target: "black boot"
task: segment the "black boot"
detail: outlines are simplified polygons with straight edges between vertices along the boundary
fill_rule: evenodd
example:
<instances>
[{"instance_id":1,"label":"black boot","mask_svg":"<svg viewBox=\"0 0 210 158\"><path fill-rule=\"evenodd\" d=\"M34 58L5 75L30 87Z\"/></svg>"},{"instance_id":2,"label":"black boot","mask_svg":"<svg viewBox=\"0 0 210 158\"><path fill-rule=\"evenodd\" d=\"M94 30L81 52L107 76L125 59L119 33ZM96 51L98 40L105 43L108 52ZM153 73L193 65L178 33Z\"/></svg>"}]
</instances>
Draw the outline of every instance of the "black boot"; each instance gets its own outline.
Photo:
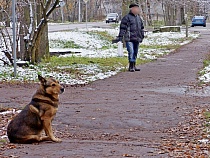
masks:
<instances>
[{"instance_id":1,"label":"black boot","mask_svg":"<svg viewBox=\"0 0 210 158\"><path fill-rule=\"evenodd\" d=\"M135 72L134 63L135 62L129 62L129 71L131 72Z\"/></svg>"},{"instance_id":2,"label":"black boot","mask_svg":"<svg viewBox=\"0 0 210 158\"><path fill-rule=\"evenodd\" d=\"M136 71L140 71L140 69L136 68L136 62L134 62L134 70Z\"/></svg>"}]
</instances>

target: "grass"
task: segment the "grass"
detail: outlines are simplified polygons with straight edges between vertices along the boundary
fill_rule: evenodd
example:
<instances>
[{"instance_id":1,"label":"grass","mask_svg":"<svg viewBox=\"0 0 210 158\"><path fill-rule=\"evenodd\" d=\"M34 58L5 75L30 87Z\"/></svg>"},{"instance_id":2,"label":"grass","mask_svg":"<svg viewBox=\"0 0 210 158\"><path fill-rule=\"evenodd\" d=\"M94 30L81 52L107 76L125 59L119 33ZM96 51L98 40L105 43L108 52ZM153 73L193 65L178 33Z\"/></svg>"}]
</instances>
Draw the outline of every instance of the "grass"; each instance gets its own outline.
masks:
<instances>
[{"instance_id":1,"label":"grass","mask_svg":"<svg viewBox=\"0 0 210 158\"><path fill-rule=\"evenodd\" d=\"M70 75L72 79L80 80L84 80L84 78L87 78L88 83L93 82L88 80L89 76L91 78L97 78L96 76L102 73L105 74L113 72L120 72L127 71L128 61L127 57L120 57L100 58L96 58L80 57L76 56L66 57L59 57L53 56L48 60L44 60L38 65L37 65L41 71L50 72L56 72L56 73L61 75L62 76L66 74ZM149 60L144 60L138 59L136 64L143 64L147 62L149 62Z\"/></svg>"},{"instance_id":2,"label":"grass","mask_svg":"<svg viewBox=\"0 0 210 158\"><path fill-rule=\"evenodd\" d=\"M0 147L6 143L7 143L7 140L5 139L0 139Z\"/></svg>"},{"instance_id":3,"label":"grass","mask_svg":"<svg viewBox=\"0 0 210 158\"><path fill-rule=\"evenodd\" d=\"M78 84L89 83L90 83L98 79L100 79L100 76L105 76L117 73L121 71L127 71L128 64L128 60L127 57L116 57L98 58L94 58L74 56L72 55L73 56L65 57L61 57L53 56L47 59L48 58L42 59L42 60L39 64L35 65L30 65L30 69L26 69L24 74L18 73L17 77L16 78L12 78L7 71L7 75L4 77L4 81L8 81L11 82L15 81L24 82L36 82L38 81L36 77L37 75L38 74L46 76L46 77L53 76L61 81L62 83L73 84L78 81ZM138 59L137 62L138 65L151 61L152 60L148 60Z\"/></svg>"},{"instance_id":4,"label":"grass","mask_svg":"<svg viewBox=\"0 0 210 158\"><path fill-rule=\"evenodd\" d=\"M113 35L112 37L107 31L97 31L95 32L99 37L99 38L104 40L111 41L113 39Z\"/></svg>"},{"instance_id":5,"label":"grass","mask_svg":"<svg viewBox=\"0 0 210 158\"><path fill-rule=\"evenodd\" d=\"M153 20L152 22L152 26L155 28L160 28L160 27L165 25L164 21Z\"/></svg>"},{"instance_id":6,"label":"grass","mask_svg":"<svg viewBox=\"0 0 210 158\"><path fill-rule=\"evenodd\" d=\"M203 114L206 120L206 122L210 122L210 112L209 111L205 111ZM208 123L206 123L205 126L208 127L210 126L210 124Z\"/></svg>"},{"instance_id":7,"label":"grass","mask_svg":"<svg viewBox=\"0 0 210 158\"><path fill-rule=\"evenodd\" d=\"M201 76L205 75L206 72L204 71L200 71L199 70L198 75Z\"/></svg>"},{"instance_id":8,"label":"grass","mask_svg":"<svg viewBox=\"0 0 210 158\"><path fill-rule=\"evenodd\" d=\"M206 60L203 61L203 68L208 67L210 64L210 56L208 56ZM198 73L199 76L202 76L206 74L206 71L202 70L201 69ZM199 81L202 82L204 81Z\"/></svg>"},{"instance_id":9,"label":"grass","mask_svg":"<svg viewBox=\"0 0 210 158\"><path fill-rule=\"evenodd\" d=\"M209 120L210 122L210 112L209 111L205 111L207 112L204 112L204 115L208 122Z\"/></svg>"},{"instance_id":10,"label":"grass","mask_svg":"<svg viewBox=\"0 0 210 158\"><path fill-rule=\"evenodd\" d=\"M140 45L140 48L143 49L164 49L168 50L172 49L176 49L180 47L180 45L174 45L170 44L172 45Z\"/></svg>"},{"instance_id":11,"label":"grass","mask_svg":"<svg viewBox=\"0 0 210 158\"><path fill-rule=\"evenodd\" d=\"M206 67L210 65L210 56L209 59L204 60L203 62L203 66Z\"/></svg>"},{"instance_id":12,"label":"grass","mask_svg":"<svg viewBox=\"0 0 210 158\"><path fill-rule=\"evenodd\" d=\"M67 82L73 82L75 81L71 79L75 79L81 81L81 80L89 82L93 82L91 78L98 78L97 75L101 76L102 74L106 75L121 71L127 71L128 61L127 57L118 57L100 58L78 57L79 56L61 57L53 56L48 59L47 58L42 60L40 64L34 65L30 65L30 69L26 69L24 74L18 73L17 77L13 78L9 72L10 72L11 68L4 73L5 76L2 76L3 82L8 81L11 83L16 81L17 82L30 82L37 81L37 77L36 79L37 74L48 76L53 76L58 79L62 82L66 83ZM150 60L142 60L138 59L136 64L143 64L149 61Z\"/></svg>"},{"instance_id":13,"label":"grass","mask_svg":"<svg viewBox=\"0 0 210 158\"><path fill-rule=\"evenodd\" d=\"M120 23L114 23L110 25L112 26L110 27L114 28L114 29L119 27Z\"/></svg>"},{"instance_id":14,"label":"grass","mask_svg":"<svg viewBox=\"0 0 210 158\"><path fill-rule=\"evenodd\" d=\"M110 35L107 31L90 31L86 32L90 35L93 35L98 37L98 39L105 41L106 44L102 47L104 47L111 44L111 42L114 37Z\"/></svg>"},{"instance_id":15,"label":"grass","mask_svg":"<svg viewBox=\"0 0 210 158\"><path fill-rule=\"evenodd\" d=\"M70 73L75 72L75 68L77 68L81 65L93 65L93 64L97 65L105 71L108 70L114 70L120 67L126 68L128 64L128 60L127 57L123 57L121 58L117 57L107 58L97 58L79 57L75 56L67 57L60 57L52 56L47 62L46 60L39 64L40 67L46 68L50 70L50 69L59 70L70 72ZM137 64L142 64L148 61L143 60L140 60L140 58L137 62ZM64 67L66 68L61 68Z\"/></svg>"}]
</instances>

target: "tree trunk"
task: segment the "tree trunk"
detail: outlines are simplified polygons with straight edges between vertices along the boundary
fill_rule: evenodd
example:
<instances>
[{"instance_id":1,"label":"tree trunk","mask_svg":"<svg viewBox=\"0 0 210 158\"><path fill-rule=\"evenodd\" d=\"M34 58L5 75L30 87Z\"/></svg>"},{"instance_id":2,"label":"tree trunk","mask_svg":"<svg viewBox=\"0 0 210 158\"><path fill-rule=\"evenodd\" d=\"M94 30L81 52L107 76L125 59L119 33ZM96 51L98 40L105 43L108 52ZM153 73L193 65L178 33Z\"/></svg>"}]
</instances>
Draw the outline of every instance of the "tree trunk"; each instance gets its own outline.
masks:
<instances>
[{"instance_id":1,"label":"tree trunk","mask_svg":"<svg viewBox=\"0 0 210 158\"><path fill-rule=\"evenodd\" d=\"M147 10L148 16L147 14L148 24L150 26L152 26L152 19L151 12L151 8L149 0L147 0L147 8L148 12Z\"/></svg>"},{"instance_id":2,"label":"tree trunk","mask_svg":"<svg viewBox=\"0 0 210 158\"><path fill-rule=\"evenodd\" d=\"M28 48L29 52L31 52L31 63L34 64L37 62L38 62L45 56L49 56L49 48L48 37L47 20L48 18L55 9L59 2L59 0L54 1L52 5L51 4L52 1L49 0L44 3L41 4L41 7L40 12L42 16L41 18L37 18L37 22L39 22L37 27L33 32L32 36L30 39L30 44ZM39 12L39 8L37 8L37 12ZM43 41L42 43L41 45L41 41Z\"/></svg>"},{"instance_id":3,"label":"tree trunk","mask_svg":"<svg viewBox=\"0 0 210 158\"><path fill-rule=\"evenodd\" d=\"M17 52L17 58L21 58L19 59L24 60L25 48L24 33L24 27L22 22L20 22L19 36L21 37L19 37L20 41L20 51Z\"/></svg>"},{"instance_id":4,"label":"tree trunk","mask_svg":"<svg viewBox=\"0 0 210 158\"><path fill-rule=\"evenodd\" d=\"M22 20L23 24L23 30L25 34L24 35L25 37L28 33L28 27L30 24L30 8L28 6L24 6L23 9L23 16ZM23 49L22 51L23 47L20 48L21 53L23 50L23 54L22 57L23 55L23 60L30 61L31 57L30 57L31 55L29 54L27 46L29 45L29 41L30 40L26 39L24 41L24 51Z\"/></svg>"},{"instance_id":5,"label":"tree trunk","mask_svg":"<svg viewBox=\"0 0 210 158\"><path fill-rule=\"evenodd\" d=\"M38 42L39 43L41 44L38 44L38 46L39 47L36 52L35 61L36 62L40 62L42 58L47 58L47 60L50 56L49 47L48 30L48 25L46 25L45 28L44 28L40 38ZM41 41L43 42L40 42Z\"/></svg>"},{"instance_id":6,"label":"tree trunk","mask_svg":"<svg viewBox=\"0 0 210 158\"><path fill-rule=\"evenodd\" d=\"M73 17L72 22L74 22L76 18L76 12L77 2L75 1L73 9Z\"/></svg>"},{"instance_id":7,"label":"tree trunk","mask_svg":"<svg viewBox=\"0 0 210 158\"><path fill-rule=\"evenodd\" d=\"M11 7L10 9L11 0L6 0L6 6L5 10L6 12L6 16L9 16L10 15L10 11ZM6 26L6 27L10 27L10 17L7 17L5 22Z\"/></svg>"},{"instance_id":8,"label":"tree trunk","mask_svg":"<svg viewBox=\"0 0 210 158\"><path fill-rule=\"evenodd\" d=\"M43 57L49 58L47 57L51 56L49 54L49 46L48 31L48 27L47 24L40 35L42 37L38 38L38 41L36 42L41 43L37 45L37 50L35 52L35 62L40 62ZM38 25L41 21L41 5L37 5L37 23ZM40 42L41 41L43 42Z\"/></svg>"},{"instance_id":9,"label":"tree trunk","mask_svg":"<svg viewBox=\"0 0 210 158\"><path fill-rule=\"evenodd\" d=\"M123 0L122 3L122 14L123 18L127 13L128 15L129 9L129 7L128 7L130 3L130 0Z\"/></svg>"},{"instance_id":10,"label":"tree trunk","mask_svg":"<svg viewBox=\"0 0 210 158\"><path fill-rule=\"evenodd\" d=\"M145 13L146 9L144 8L146 8L144 4L144 1L142 0L140 0L140 6L142 14L142 17L145 23L145 27L147 25L146 22L147 21L146 16L146 11Z\"/></svg>"},{"instance_id":11,"label":"tree trunk","mask_svg":"<svg viewBox=\"0 0 210 158\"><path fill-rule=\"evenodd\" d=\"M165 8L164 1L162 0L162 9L163 13L164 23L166 26L166 19Z\"/></svg>"},{"instance_id":12,"label":"tree trunk","mask_svg":"<svg viewBox=\"0 0 210 158\"><path fill-rule=\"evenodd\" d=\"M34 64L37 62L39 62L41 59L39 55L40 53L39 54L40 50L40 44L42 37L43 33L46 29L45 26L46 28L47 24L46 22L41 22L43 23L39 29L38 28L37 32L35 32L34 38L34 42L30 48L29 46L29 53L30 51L32 55L31 56L31 63Z\"/></svg>"}]
</instances>

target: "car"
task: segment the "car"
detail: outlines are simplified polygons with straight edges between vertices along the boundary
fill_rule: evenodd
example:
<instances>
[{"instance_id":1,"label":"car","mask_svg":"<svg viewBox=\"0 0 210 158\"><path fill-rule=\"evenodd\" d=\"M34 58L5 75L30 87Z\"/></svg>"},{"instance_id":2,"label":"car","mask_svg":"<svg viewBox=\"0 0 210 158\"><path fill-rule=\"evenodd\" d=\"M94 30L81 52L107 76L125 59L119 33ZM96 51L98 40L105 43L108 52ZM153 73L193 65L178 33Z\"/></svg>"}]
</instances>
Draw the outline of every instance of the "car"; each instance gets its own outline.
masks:
<instances>
[{"instance_id":1,"label":"car","mask_svg":"<svg viewBox=\"0 0 210 158\"><path fill-rule=\"evenodd\" d=\"M194 16L192 19L192 26L191 24L192 27L197 26L201 26L206 27L206 17L204 16Z\"/></svg>"},{"instance_id":2,"label":"car","mask_svg":"<svg viewBox=\"0 0 210 158\"><path fill-rule=\"evenodd\" d=\"M119 17L118 13L109 13L108 15L107 13L106 19L106 23L114 22L117 23L119 22Z\"/></svg>"}]
</instances>

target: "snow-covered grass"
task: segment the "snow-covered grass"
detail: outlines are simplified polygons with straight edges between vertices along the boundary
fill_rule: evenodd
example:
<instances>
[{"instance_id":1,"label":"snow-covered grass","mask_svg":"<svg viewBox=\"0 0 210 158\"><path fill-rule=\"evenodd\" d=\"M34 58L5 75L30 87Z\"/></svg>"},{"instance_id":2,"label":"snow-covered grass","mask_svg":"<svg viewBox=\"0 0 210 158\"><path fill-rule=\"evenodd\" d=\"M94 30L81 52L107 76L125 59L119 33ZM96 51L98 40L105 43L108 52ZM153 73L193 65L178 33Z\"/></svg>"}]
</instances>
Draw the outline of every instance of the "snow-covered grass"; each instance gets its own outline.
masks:
<instances>
[{"instance_id":1,"label":"snow-covered grass","mask_svg":"<svg viewBox=\"0 0 210 158\"><path fill-rule=\"evenodd\" d=\"M109 70L105 72L102 71L96 63L96 65L92 64L94 65L77 65L78 67L73 66L65 67L58 67L57 70L49 69L42 68L38 66L32 66L34 67L30 69L28 68L24 68L18 67L17 71L17 75L18 74L16 78L13 77L13 71L14 71L12 67L8 67L5 69L1 69L0 81L12 81L10 80L17 81L27 82L34 81L38 81L37 75L40 74L46 77L48 77L52 76L57 79L62 83L65 84L69 84L73 85L78 84L87 84L87 83L95 81L95 80L107 78L113 75L114 75L122 69L120 67L113 71ZM70 69L80 70L75 72L75 74L67 71L68 67ZM81 71L80 73L76 73L77 72L78 72Z\"/></svg>"},{"instance_id":2,"label":"snow-covered grass","mask_svg":"<svg viewBox=\"0 0 210 158\"><path fill-rule=\"evenodd\" d=\"M85 84L101 79L107 78L118 73L120 71L126 70L127 62L127 57L121 58L94 58L70 56L71 57L64 57L53 57L48 61L43 61L37 65L31 65L25 68L17 67L17 77L14 79L13 74L14 69L11 67L6 67L0 66L1 71L0 74L0 81L21 81L23 82L38 81L37 76L39 73L43 76L48 77L52 76L60 81L61 83L74 85L77 84ZM140 64L146 61L140 60L137 62Z\"/></svg>"},{"instance_id":3,"label":"snow-covered grass","mask_svg":"<svg viewBox=\"0 0 210 158\"><path fill-rule=\"evenodd\" d=\"M208 59L204 60L203 64L204 68L198 73L199 77L198 77L202 85L204 83L209 85L210 81L210 57L209 55Z\"/></svg>"},{"instance_id":4,"label":"snow-covered grass","mask_svg":"<svg viewBox=\"0 0 210 158\"><path fill-rule=\"evenodd\" d=\"M118 28L113 29L93 28L89 29L78 29L73 31L57 32L49 33L50 47L50 52L72 52L58 57L53 57L48 61L43 60L41 64L35 65L31 65L27 68L17 67L17 78L12 77L13 75L13 67L3 66L3 62L0 62L0 81L23 81L27 82L32 81L37 81L37 74L40 74L44 76L52 76L61 81L61 83L70 84L85 84L99 79L103 79L111 76L116 74L120 71L125 70L127 65L127 52L125 47L124 50L124 57L118 57L117 44L112 44L110 41L118 35L119 30ZM158 57L169 53L181 45L188 43L193 39L199 36L198 34L189 34L189 38L185 38L185 32L177 33L170 32L164 33L153 33L149 32L140 47L139 51L138 60L139 64L143 63L149 60L158 58ZM3 53L0 53L0 57L4 57Z\"/></svg>"},{"instance_id":5,"label":"snow-covered grass","mask_svg":"<svg viewBox=\"0 0 210 158\"><path fill-rule=\"evenodd\" d=\"M176 32L171 32L155 33L150 33L152 32L148 33L148 37L144 39L143 43L141 44L149 46L154 45L159 45L163 46L172 45L182 45L184 41L185 42L190 42L193 38L197 38L198 36L198 34L190 34L188 39L187 37L186 39L186 35L185 32L178 33Z\"/></svg>"},{"instance_id":6,"label":"snow-covered grass","mask_svg":"<svg viewBox=\"0 0 210 158\"><path fill-rule=\"evenodd\" d=\"M204 63L204 69L199 72L199 80L204 83L209 83L210 81L210 60L205 60Z\"/></svg>"},{"instance_id":7,"label":"snow-covered grass","mask_svg":"<svg viewBox=\"0 0 210 158\"><path fill-rule=\"evenodd\" d=\"M50 51L54 52L58 52L58 49L62 49L63 52L67 51L76 52L81 52L76 56L95 57L114 57L118 56L117 51L117 44L111 44L111 38L115 38L119 32L119 28L111 29L96 28L92 28L87 30L85 29L79 29L75 31L63 32L55 32L49 34L50 44ZM139 53L139 57L145 59L155 59L162 55L170 52L174 49L180 46L188 43L192 41L192 39L196 38L200 35L190 33L187 39L184 31L179 33L175 32L155 33L149 32L143 42L140 46ZM74 42L74 45L78 48L67 48L65 44L61 44L65 42L66 43L69 41ZM101 38L101 33L102 31L104 36L110 36L107 38ZM125 55L127 55L126 48L124 48Z\"/></svg>"}]
</instances>

